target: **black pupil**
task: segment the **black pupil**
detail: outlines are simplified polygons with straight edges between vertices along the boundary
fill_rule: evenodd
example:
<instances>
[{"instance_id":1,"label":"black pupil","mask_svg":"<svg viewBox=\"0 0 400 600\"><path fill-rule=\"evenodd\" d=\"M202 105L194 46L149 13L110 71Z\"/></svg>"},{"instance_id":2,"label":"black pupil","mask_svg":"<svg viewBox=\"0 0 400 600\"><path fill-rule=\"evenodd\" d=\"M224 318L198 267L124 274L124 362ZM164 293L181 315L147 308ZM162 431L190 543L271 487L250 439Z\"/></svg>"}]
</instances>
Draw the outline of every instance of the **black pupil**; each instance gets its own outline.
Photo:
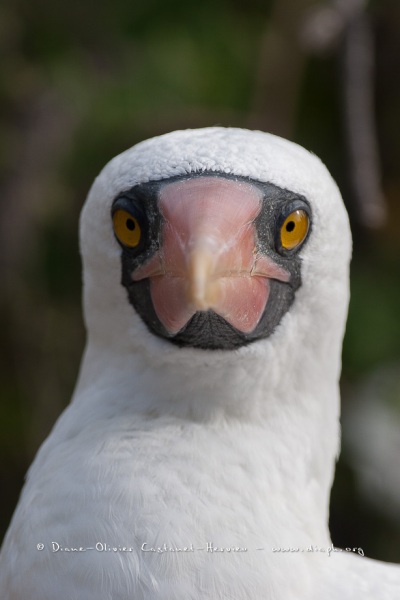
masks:
<instances>
[{"instance_id":1,"label":"black pupil","mask_svg":"<svg viewBox=\"0 0 400 600\"><path fill-rule=\"evenodd\" d=\"M126 222L126 225L129 230L132 231L135 229L135 223L133 219L129 218L128 218Z\"/></svg>"},{"instance_id":2,"label":"black pupil","mask_svg":"<svg viewBox=\"0 0 400 600\"><path fill-rule=\"evenodd\" d=\"M288 232L292 232L294 230L295 226L295 225L294 221L289 221L286 226L286 231Z\"/></svg>"}]
</instances>

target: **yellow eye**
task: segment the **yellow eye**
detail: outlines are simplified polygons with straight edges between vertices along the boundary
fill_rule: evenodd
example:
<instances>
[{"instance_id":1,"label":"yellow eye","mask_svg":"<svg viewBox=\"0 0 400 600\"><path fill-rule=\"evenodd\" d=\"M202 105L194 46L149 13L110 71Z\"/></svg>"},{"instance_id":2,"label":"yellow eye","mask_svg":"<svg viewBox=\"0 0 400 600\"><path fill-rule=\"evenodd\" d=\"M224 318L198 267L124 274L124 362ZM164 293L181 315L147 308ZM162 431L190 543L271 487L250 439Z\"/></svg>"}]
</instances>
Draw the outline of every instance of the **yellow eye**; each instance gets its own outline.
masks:
<instances>
[{"instance_id":1,"label":"yellow eye","mask_svg":"<svg viewBox=\"0 0 400 600\"><path fill-rule=\"evenodd\" d=\"M138 246L140 242L142 233L138 220L127 211L123 209L117 209L113 216L113 223L114 231L118 239L122 244L131 248L134 248Z\"/></svg>"},{"instance_id":2,"label":"yellow eye","mask_svg":"<svg viewBox=\"0 0 400 600\"><path fill-rule=\"evenodd\" d=\"M294 211L288 215L282 225L280 232L280 240L283 249L291 250L297 247L305 238L308 232L309 226L309 218L307 214L304 210L299 209Z\"/></svg>"}]
</instances>

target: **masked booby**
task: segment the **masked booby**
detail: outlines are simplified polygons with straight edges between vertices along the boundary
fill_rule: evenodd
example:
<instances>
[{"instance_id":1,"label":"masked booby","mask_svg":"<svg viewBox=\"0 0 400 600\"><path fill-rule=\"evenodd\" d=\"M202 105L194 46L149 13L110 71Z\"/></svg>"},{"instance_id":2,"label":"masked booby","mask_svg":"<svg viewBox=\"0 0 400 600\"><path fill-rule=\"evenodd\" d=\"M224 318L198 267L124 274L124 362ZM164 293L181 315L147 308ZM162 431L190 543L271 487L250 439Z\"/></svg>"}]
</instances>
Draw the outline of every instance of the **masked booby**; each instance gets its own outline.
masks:
<instances>
[{"instance_id":1,"label":"masked booby","mask_svg":"<svg viewBox=\"0 0 400 600\"><path fill-rule=\"evenodd\" d=\"M96 179L83 209L80 225L87 341L75 394L30 468L20 500L4 542L0 560L0 596L2 600L314 600L393 600L400 595L400 568L333 548L328 529L329 496L339 444L339 394L340 356L349 295L348 274L351 246L348 218L337 187L319 159L297 145L268 134L237 129L209 128L176 132L140 143L112 160Z\"/></svg>"}]
</instances>

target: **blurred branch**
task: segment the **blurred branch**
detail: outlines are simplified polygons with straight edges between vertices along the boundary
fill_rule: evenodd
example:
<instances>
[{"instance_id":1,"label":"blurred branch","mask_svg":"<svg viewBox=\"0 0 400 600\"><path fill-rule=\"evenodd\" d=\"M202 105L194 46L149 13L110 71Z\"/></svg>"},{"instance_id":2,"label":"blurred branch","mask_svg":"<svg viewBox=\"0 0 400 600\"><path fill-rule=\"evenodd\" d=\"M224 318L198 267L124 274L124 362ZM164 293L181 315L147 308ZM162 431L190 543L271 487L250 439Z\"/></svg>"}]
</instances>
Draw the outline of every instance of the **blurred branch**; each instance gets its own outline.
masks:
<instances>
[{"instance_id":1,"label":"blurred branch","mask_svg":"<svg viewBox=\"0 0 400 600\"><path fill-rule=\"evenodd\" d=\"M387 209L381 185L381 178L379 154L374 109L374 58L375 52L373 35L368 17L362 13L351 21L346 31L345 40L344 65L345 119L353 185L360 212L360 221L367 226L375 228L383 225L386 219Z\"/></svg>"},{"instance_id":2,"label":"blurred branch","mask_svg":"<svg viewBox=\"0 0 400 600\"><path fill-rule=\"evenodd\" d=\"M334 0L329 3L319 4L311 9L302 23L300 29L300 36L302 44L308 51L316 54L323 53L335 47L350 22L365 9L368 0Z\"/></svg>"},{"instance_id":3,"label":"blurred branch","mask_svg":"<svg viewBox=\"0 0 400 600\"><path fill-rule=\"evenodd\" d=\"M381 178L379 154L374 109L374 59L375 53L374 38L370 22L366 14L366 0L335 0L329 4L314 8L304 21L301 30L302 43L310 52L321 54L336 48L342 39L344 44L344 57L343 74L345 128L350 162L350 175L359 210L359 220L366 226L375 228L382 226L386 218L387 209L381 186Z\"/></svg>"}]
</instances>

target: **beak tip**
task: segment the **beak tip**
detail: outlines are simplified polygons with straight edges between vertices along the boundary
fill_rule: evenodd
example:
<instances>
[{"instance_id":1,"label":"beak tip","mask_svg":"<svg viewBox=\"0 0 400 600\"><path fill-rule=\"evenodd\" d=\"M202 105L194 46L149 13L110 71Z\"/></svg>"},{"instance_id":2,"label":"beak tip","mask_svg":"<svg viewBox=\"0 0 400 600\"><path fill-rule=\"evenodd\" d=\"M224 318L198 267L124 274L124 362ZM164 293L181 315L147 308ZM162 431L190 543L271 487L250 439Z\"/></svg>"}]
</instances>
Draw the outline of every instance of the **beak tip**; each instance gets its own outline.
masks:
<instances>
[{"instance_id":1,"label":"beak tip","mask_svg":"<svg viewBox=\"0 0 400 600\"><path fill-rule=\"evenodd\" d=\"M202 311L208 310L210 307L209 303L206 298L205 289L205 285L196 285L196 282L191 281L187 288L186 297L188 302L194 309Z\"/></svg>"},{"instance_id":2,"label":"beak tip","mask_svg":"<svg viewBox=\"0 0 400 600\"><path fill-rule=\"evenodd\" d=\"M214 268L214 261L211 253L201 249L191 253L188 263L188 278L186 294L187 300L196 310L205 311L212 307L215 294L211 293L210 279Z\"/></svg>"}]
</instances>

